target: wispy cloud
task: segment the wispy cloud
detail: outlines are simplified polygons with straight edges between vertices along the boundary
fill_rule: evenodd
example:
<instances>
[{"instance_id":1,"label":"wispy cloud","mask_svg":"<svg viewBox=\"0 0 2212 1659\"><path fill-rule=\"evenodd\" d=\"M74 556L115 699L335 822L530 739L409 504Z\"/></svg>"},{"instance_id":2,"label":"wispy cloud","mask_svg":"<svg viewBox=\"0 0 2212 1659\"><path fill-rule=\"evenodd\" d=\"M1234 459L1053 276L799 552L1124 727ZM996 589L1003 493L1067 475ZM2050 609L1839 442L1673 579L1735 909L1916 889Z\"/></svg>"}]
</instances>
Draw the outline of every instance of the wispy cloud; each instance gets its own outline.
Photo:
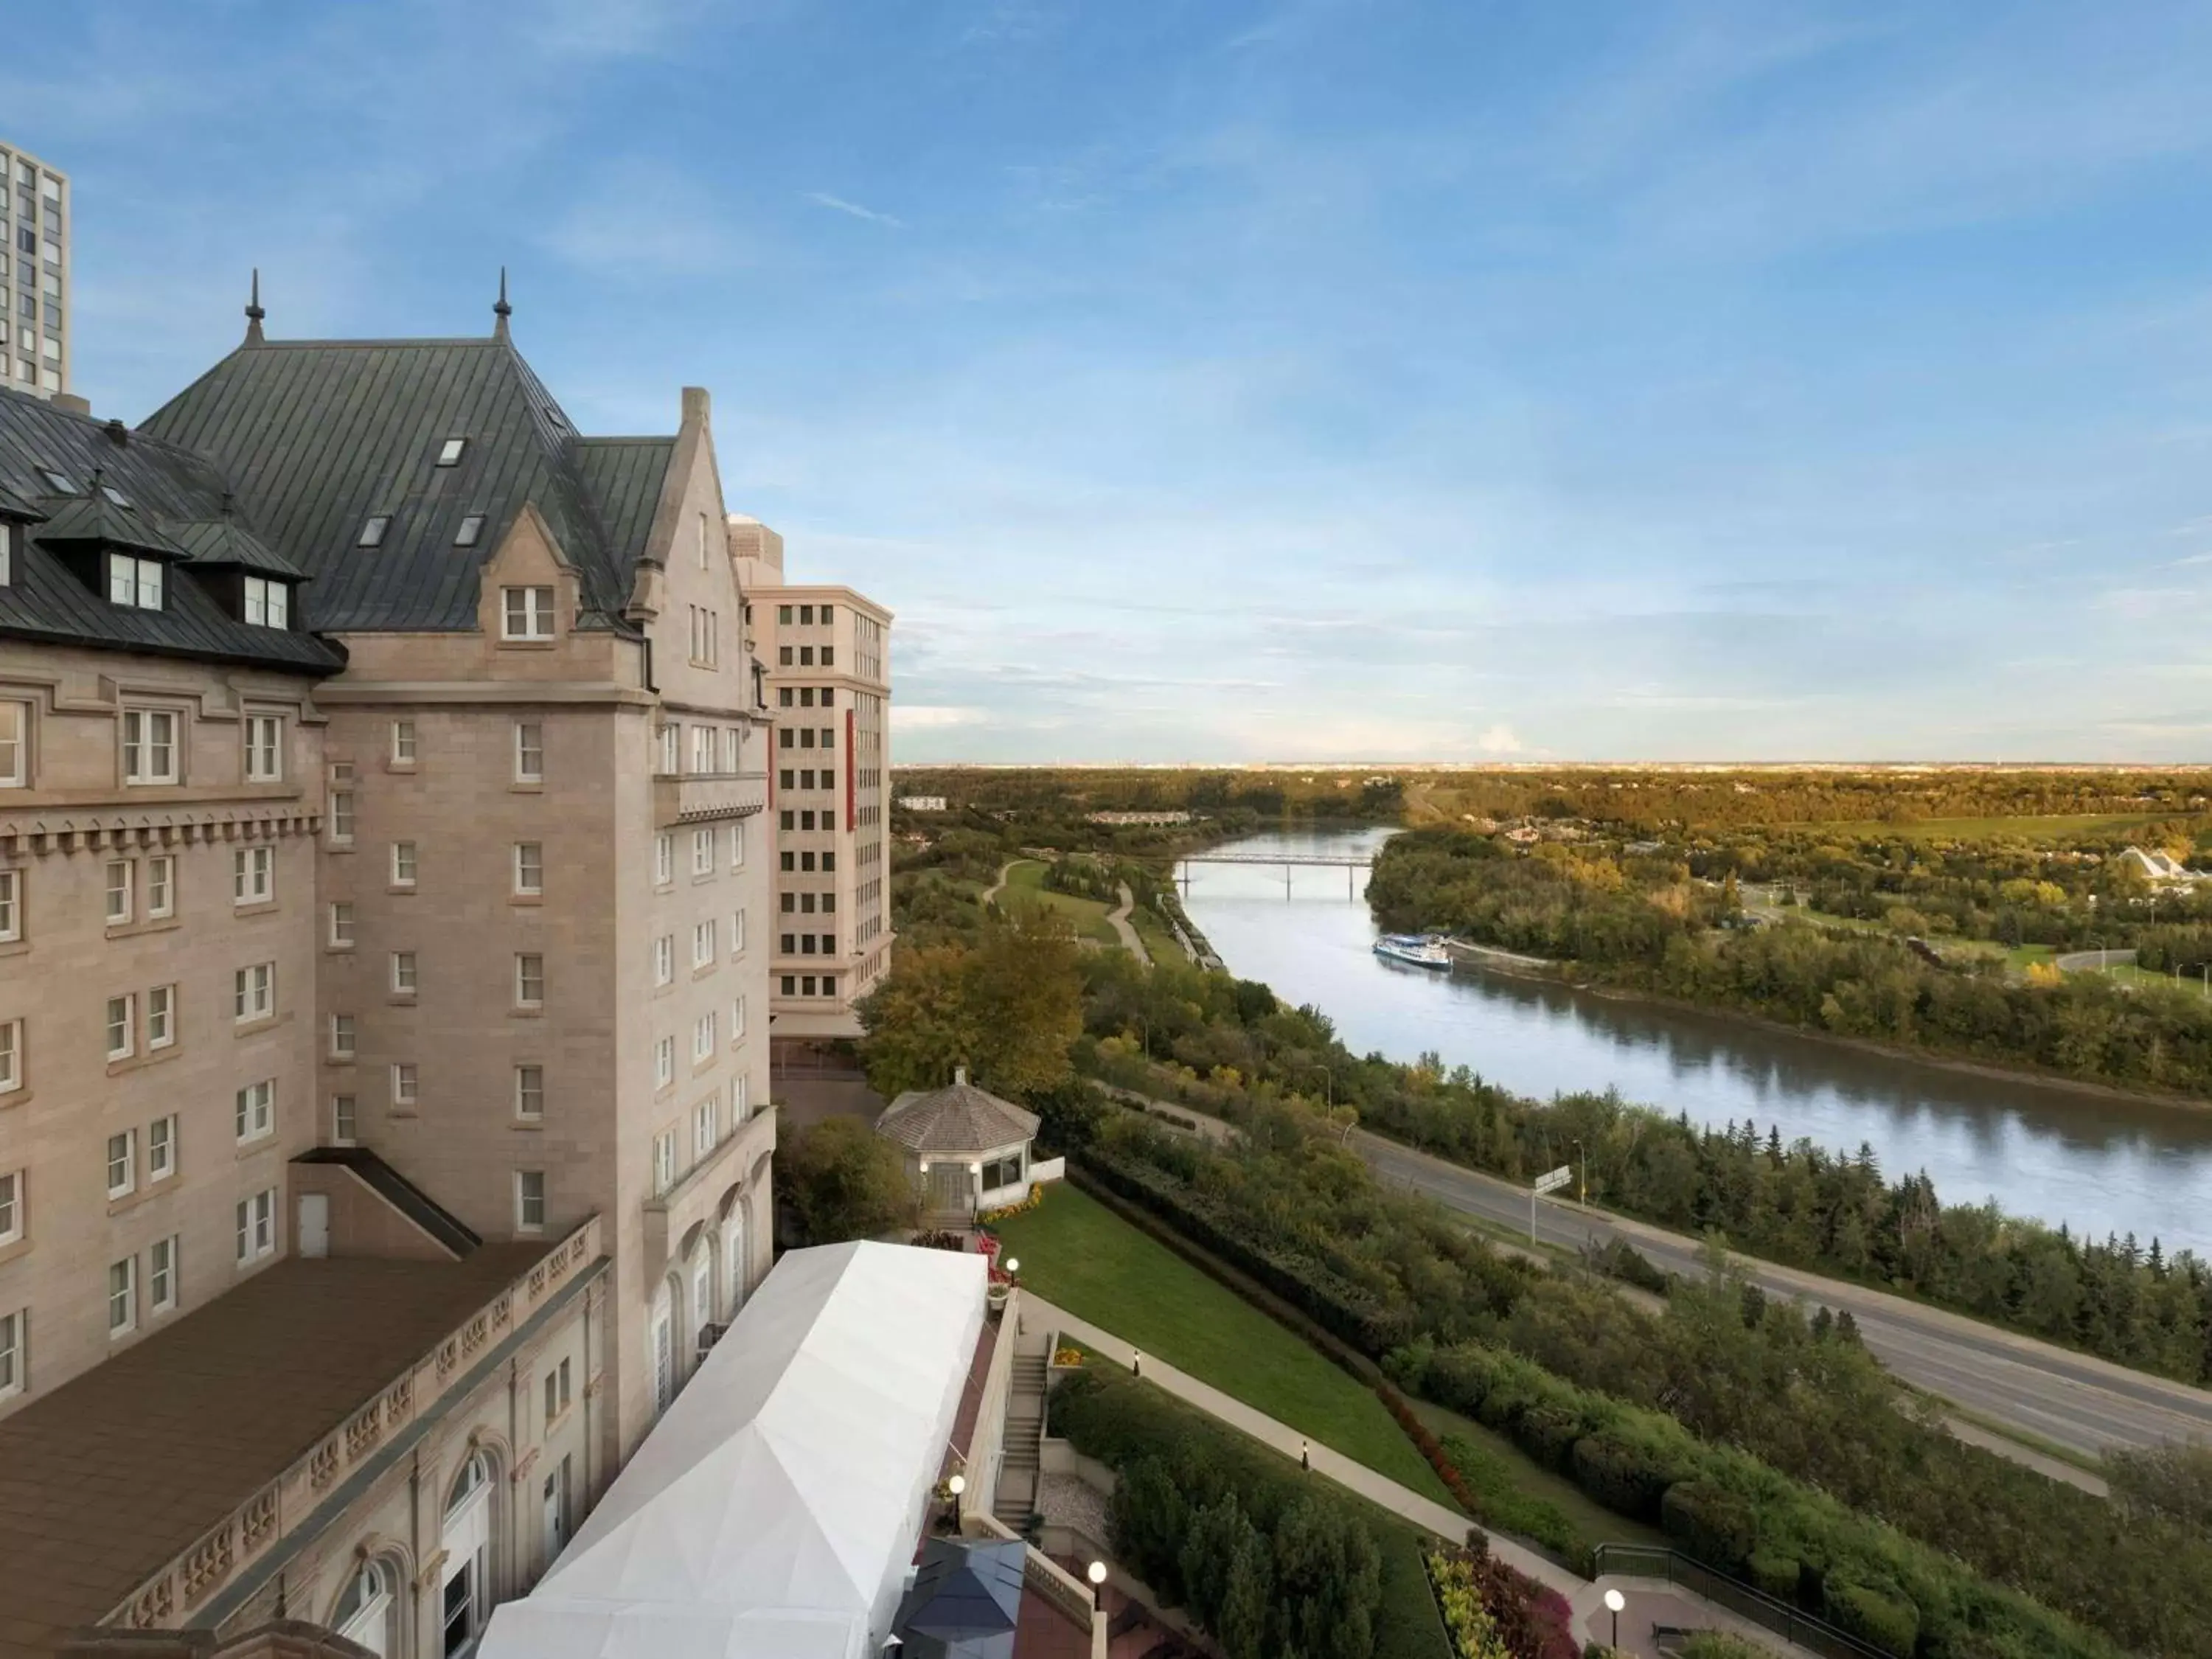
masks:
<instances>
[{"instance_id":1,"label":"wispy cloud","mask_svg":"<svg viewBox=\"0 0 2212 1659\"><path fill-rule=\"evenodd\" d=\"M896 229L907 228L905 222L899 218L827 192L814 191L806 192L805 198L818 205L863 221Z\"/></svg>"}]
</instances>

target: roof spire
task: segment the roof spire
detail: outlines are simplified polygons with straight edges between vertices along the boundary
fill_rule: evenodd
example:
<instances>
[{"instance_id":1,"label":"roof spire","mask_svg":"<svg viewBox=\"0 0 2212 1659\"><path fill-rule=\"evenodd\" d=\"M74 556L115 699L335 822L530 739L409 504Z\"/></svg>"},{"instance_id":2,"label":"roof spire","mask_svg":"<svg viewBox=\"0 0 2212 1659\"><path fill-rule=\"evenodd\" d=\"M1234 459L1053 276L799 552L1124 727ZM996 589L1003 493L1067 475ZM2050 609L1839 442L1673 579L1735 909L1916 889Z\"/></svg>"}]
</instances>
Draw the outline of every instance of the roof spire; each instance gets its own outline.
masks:
<instances>
[{"instance_id":1,"label":"roof spire","mask_svg":"<svg viewBox=\"0 0 2212 1659\"><path fill-rule=\"evenodd\" d=\"M252 344L263 343L264 337L262 325L265 313L259 301L258 266L252 270L249 302L244 312L248 322L245 343Z\"/></svg>"},{"instance_id":2,"label":"roof spire","mask_svg":"<svg viewBox=\"0 0 2212 1659\"><path fill-rule=\"evenodd\" d=\"M502 264L500 276L499 296L493 308L495 319L494 339L506 340L509 337L509 319L513 309L507 298L507 268Z\"/></svg>"}]
</instances>

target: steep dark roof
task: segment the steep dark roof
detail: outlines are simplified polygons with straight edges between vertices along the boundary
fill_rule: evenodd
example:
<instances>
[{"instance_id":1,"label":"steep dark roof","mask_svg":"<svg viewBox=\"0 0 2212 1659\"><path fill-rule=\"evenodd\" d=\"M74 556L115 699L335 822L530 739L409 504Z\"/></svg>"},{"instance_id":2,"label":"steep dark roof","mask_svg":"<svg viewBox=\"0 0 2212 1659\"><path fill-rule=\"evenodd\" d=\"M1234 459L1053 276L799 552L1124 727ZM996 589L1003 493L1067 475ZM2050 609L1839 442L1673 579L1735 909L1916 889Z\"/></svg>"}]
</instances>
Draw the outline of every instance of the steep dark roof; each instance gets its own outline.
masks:
<instances>
[{"instance_id":1,"label":"steep dark roof","mask_svg":"<svg viewBox=\"0 0 2212 1659\"><path fill-rule=\"evenodd\" d=\"M232 513L216 519L170 525L170 534L191 554L191 562L196 567L214 569L232 568L296 580L304 578L305 573L258 538Z\"/></svg>"},{"instance_id":2,"label":"steep dark roof","mask_svg":"<svg viewBox=\"0 0 2212 1659\"><path fill-rule=\"evenodd\" d=\"M46 520L33 532L40 544L57 550L113 549L169 560L184 560L191 552L163 528L152 514L111 498L109 489L131 499L115 480L96 471L85 495L70 497L51 497L46 504Z\"/></svg>"},{"instance_id":3,"label":"steep dark roof","mask_svg":"<svg viewBox=\"0 0 2212 1659\"><path fill-rule=\"evenodd\" d=\"M1040 1122L1037 1116L963 1079L934 1091L910 1091L902 1094L879 1115L874 1126L876 1132L918 1153L979 1153L1034 1138Z\"/></svg>"},{"instance_id":4,"label":"steep dark roof","mask_svg":"<svg viewBox=\"0 0 2212 1659\"><path fill-rule=\"evenodd\" d=\"M264 540L315 578L305 606L312 625L328 630L459 630L476 627L480 569L526 506L536 507L580 578L583 626L631 629L620 617L666 465L668 441L585 441L507 338L246 342L149 418L142 430L198 453L230 477L243 510ZM357 545L364 523L380 514L391 520L377 547ZM454 545L462 520L480 514L486 520L471 547ZM452 437L467 440L458 465L436 466L441 445Z\"/></svg>"},{"instance_id":5,"label":"steep dark roof","mask_svg":"<svg viewBox=\"0 0 2212 1659\"><path fill-rule=\"evenodd\" d=\"M94 592L45 541L66 514L84 520L99 515L95 498L122 519L124 511L87 494L94 471L130 501L133 537L174 541L179 523L219 515L222 483L200 459L155 440L126 433L119 444L114 429L26 394L0 389L0 491L50 517L21 537L12 581L0 588L0 635L330 673L344 665L343 649L307 633L252 626L228 615L194 579L173 572L165 586L166 608L157 611L114 605ZM41 472L46 467L64 476L77 494L58 496Z\"/></svg>"}]
</instances>

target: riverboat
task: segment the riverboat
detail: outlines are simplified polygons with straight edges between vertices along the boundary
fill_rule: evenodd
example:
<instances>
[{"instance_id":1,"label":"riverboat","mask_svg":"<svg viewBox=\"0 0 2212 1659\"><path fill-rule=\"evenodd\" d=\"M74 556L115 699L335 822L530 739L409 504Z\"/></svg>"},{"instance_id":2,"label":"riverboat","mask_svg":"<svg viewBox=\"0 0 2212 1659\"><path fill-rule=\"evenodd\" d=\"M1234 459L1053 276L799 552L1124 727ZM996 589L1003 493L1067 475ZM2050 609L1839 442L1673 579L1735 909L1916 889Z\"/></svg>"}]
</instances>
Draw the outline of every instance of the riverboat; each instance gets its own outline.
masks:
<instances>
[{"instance_id":1,"label":"riverboat","mask_svg":"<svg viewBox=\"0 0 2212 1659\"><path fill-rule=\"evenodd\" d=\"M1373 945L1374 954L1384 959L1406 965L1434 970L1449 970L1453 962L1438 935L1382 935Z\"/></svg>"}]
</instances>

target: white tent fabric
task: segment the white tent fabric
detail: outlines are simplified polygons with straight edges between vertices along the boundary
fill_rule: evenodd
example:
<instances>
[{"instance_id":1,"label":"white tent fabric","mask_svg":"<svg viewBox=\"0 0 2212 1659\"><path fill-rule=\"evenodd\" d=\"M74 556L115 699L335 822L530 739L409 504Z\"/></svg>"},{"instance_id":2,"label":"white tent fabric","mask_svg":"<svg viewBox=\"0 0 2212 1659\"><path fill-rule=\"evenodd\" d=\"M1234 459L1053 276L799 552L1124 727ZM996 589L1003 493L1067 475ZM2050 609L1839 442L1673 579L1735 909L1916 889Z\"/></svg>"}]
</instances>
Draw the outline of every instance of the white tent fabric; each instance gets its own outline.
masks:
<instances>
[{"instance_id":1,"label":"white tent fabric","mask_svg":"<svg viewBox=\"0 0 2212 1659\"><path fill-rule=\"evenodd\" d=\"M766 1279L533 1593L496 1610L480 1650L483 1659L854 1659L876 1653L890 1630L986 1315L988 1267L982 1256L861 1242L789 1252Z\"/></svg>"}]
</instances>

